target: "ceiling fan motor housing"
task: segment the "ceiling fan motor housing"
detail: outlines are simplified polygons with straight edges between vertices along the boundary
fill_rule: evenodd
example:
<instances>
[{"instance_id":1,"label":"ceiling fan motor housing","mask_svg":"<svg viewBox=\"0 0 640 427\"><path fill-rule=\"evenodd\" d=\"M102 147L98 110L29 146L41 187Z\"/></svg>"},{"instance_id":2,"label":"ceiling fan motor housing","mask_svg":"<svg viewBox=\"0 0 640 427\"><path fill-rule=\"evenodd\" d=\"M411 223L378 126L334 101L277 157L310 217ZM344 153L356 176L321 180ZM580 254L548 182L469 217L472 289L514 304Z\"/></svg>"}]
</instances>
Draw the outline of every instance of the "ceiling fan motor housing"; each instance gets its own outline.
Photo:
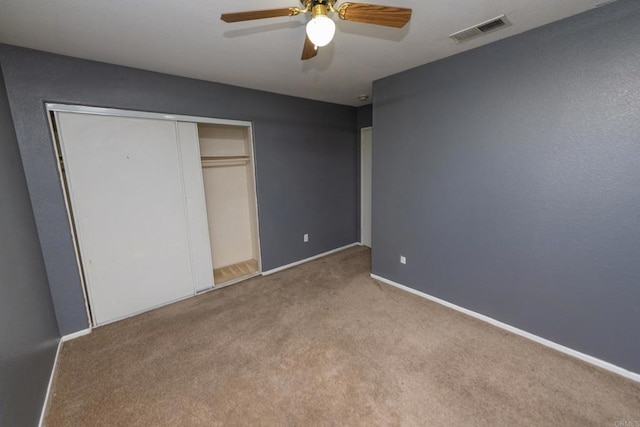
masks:
<instances>
[{"instance_id":1,"label":"ceiling fan motor housing","mask_svg":"<svg viewBox=\"0 0 640 427\"><path fill-rule=\"evenodd\" d=\"M314 5L311 11L312 15L312 17L321 16L327 16L327 6L323 4L317 4L315 5Z\"/></svg>"},{"instance_id":2,"label":"ceiling fan motor housing","mask_svg":"<svg viewBox=\"0 0 640 427\"><path fill-rule=\"evenodd\" d=\"M300 0L300 1L306 10L310 10L312 13L312 17L320 14L326 15L328 11L333 11L333 5L335 2L335 0Z\"/></svg>"}]
</instances>

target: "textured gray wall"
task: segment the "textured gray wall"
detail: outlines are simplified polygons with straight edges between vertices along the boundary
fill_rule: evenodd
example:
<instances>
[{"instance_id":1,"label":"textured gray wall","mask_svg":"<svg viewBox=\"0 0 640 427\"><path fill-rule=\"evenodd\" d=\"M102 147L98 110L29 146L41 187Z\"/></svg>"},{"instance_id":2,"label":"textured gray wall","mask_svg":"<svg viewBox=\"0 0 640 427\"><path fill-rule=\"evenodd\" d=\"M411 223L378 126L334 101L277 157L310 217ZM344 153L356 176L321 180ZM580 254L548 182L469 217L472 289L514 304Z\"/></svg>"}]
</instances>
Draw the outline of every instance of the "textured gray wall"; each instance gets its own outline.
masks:
<instances>
[{"instance_id":1,"label":"textured gray wall","mask_svg":"<svg viewBox=\"0 0 640 427\"><path fill-rule=\"evenodd\" d=\"M373 272L385 277L636 372L640 372L640 136L640 1L622 1L375 82L373 165ZM400 253L409 258L406 267L399 263Z\"/></svg>"},{"instance_id":2,"label":"textured gray wall","mask_svg":"<svg viewBox=\"0 0 640 427\"><path fill-rule=\"evenodd\" d=\"M4 45L0 47L0 57L21 152L60 330L63 335L87 328L83 297L45 111L45 102L54 102L253 121L256 157L258 197L263 267L267 270L330 250L356 241L356 128L356 108L308 100L77 59ZM302 238L304 233L310 233L310 242L305 244Z\"/></svg>"},{"instance_id":3,"label":"textured gray wall","mask_svg":"<svg viewBox=\"0 0 640 427\"><path fill-rule=\"evenodd\" d=\"M372 126L372 114L373 104L369 104L357 108L357 125L358 129Z\"/></svg>"},{"instance_id":4,"label":"textured gray wall","mask_svg":"<svg viewBox=\"0 0 640 427\"><path fill-rule=\"evenodd\" d=\"M37 425L44 402L44 397L53 365L59 335L48 284L16 138L11 118L4 83L0 72L0 426Z\"/></svg>"}]
</instances>

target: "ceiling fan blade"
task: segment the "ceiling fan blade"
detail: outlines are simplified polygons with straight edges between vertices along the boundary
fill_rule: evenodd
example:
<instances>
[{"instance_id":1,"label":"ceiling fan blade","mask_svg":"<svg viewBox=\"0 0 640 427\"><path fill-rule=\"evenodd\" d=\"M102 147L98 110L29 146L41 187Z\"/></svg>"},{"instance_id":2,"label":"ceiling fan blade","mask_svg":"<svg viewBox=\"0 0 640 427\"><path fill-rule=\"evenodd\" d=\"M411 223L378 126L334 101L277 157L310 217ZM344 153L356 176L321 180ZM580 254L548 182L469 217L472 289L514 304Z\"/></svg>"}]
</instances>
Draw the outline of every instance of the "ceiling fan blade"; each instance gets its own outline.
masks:
<instances>
[{"instance_id":1,"label":"ceiling fan blade","mask_svg":"<svg viewBox=\"0 0 640 427\"><path fill-rule=\"evenodd\" d=\"M251 11L232 13L226 13L221 15L221 20L228 23L252 20L276 17L289 16L294 16L300 14L300 8L293 7L289 8L262 10Z\"/></svg>"},{"instance_id":2,"label":"ceiling fan blade","mask_svg":"<svg viewBox=\"0 0 640 427\"><path fill-rule=\"evenodd\" d=\"M303 48L301 59L303 60L307 60L312 58L316 56L318 52L318 50L310 39L306 36Z\"/></svg>"},{"instance_id":3,"label":"ceiling fan blade","mask_svg":"<svg viewBox=\"0 0 640 427\"><path fill-rule=\"evenodd\" d=\"M404 26L411 19L412 9L388 6L359 3L353 3L345 2L337 10L340 19L364 23L400 28Z\"/></svg>"}]
</instances>

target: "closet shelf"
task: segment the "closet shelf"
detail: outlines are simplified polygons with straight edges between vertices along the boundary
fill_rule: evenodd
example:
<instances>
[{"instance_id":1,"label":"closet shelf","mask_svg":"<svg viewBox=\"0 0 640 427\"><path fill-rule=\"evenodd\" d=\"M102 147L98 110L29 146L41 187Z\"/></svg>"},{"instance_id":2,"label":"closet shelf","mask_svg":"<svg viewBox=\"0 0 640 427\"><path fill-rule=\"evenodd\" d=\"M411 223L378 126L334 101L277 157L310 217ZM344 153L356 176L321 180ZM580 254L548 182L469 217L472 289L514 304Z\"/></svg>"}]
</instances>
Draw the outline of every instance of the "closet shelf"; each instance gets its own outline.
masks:
<instances>
[{"instance_id":1,"label":"closet shelf","mask_svg":"<svg viewBox=\"0 0 640 427\"><path fill-rule=\"evenodd\" d=\"M245 165L249 163L251 157L247 156L202 156L201 161L202 167L211 167L234 166Z\"/></svg>"}]
</instances>

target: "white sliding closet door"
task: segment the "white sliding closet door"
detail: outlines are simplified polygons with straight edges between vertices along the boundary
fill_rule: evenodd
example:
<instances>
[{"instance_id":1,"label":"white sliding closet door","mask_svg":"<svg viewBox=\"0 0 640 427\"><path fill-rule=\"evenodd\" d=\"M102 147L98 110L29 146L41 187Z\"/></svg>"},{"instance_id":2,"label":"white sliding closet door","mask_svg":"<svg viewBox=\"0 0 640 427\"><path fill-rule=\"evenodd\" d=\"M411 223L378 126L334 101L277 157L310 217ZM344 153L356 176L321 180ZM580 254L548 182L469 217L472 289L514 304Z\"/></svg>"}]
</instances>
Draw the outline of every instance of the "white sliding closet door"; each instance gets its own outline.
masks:
<instances>
[{"instance_id":1,"label":"white sliding closet door","mask_svg":"<svg viewBox=\"0 0 640 427\"><path fill-rule=\"evenodd\" d=\"M73 213L94 321L98 325L114 321L194 294L183 180L176 127L176 122L159 120L58 112L56 115Z\"/></svg>"},{"instance_id":2,"label":"white sliding closet door","mask_svg":"<svg viewBox=\"0 0 640 427\"><path fill-rule=\"evenodd\" d=\"M183 169L185 196L189 218L189 237L191 244L191 252L195 291L199 292L214 287L213 269L210 248L208 222L202 174L197 124L188 122L177 122L178 132Z\"/></svg>"}]
</instances>

